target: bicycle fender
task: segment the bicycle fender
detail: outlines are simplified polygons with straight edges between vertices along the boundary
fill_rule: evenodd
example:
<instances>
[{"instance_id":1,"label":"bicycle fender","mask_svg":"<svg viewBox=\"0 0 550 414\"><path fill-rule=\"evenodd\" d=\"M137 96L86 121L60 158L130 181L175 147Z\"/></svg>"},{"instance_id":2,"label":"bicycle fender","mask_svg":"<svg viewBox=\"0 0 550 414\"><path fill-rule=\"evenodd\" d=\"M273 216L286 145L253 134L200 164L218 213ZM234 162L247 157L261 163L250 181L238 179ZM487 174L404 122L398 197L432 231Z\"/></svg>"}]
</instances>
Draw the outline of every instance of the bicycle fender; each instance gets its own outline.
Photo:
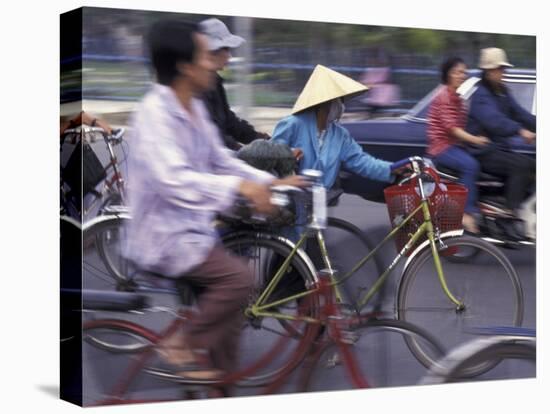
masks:
<instances>
[{"instance_id":1,"label":"bicycle fender","mask_svg":"<svg viewBox=\"0 0 550 414\"><path fill-rule=\"evenodd\" d=\"M121 218L124 219L131 219L131 215L126 212L118 212L120 213L106 214L97 216L83 224L82 228L83 232L87 232L97 224Z\"/></svg>"},{"instance_id":2,"label":"bicycle fender","mask_svg":"<svg viewBox=\"0 0 550 414\"><path fill-rule=\"evenodd\" d=\"M75 219L69 216L64 215L59 217L62 222L64 222L68 223L77 228L80 230L82 230L82 223L81 223Z\"/></svg>"},{"instance_id":3,"label":"bicycle fender","mask_svg":"<svg viewBox=\"0 0 550 414\"><path fill-rule=\"evenodd\" d=\"M407 259L404 266L397 283L397 288L398 290L404 275L413 261L425 248L429 248L429 241L427 238L426 240L416 247L416 248L410 255ZM440 235L440 239L444 240L450 238L459 237L464 234L464 229L454 230L443 233ZM395 304L394 308L395 312L395 316L397 319L397 306L398 292L396 292L395 299Z\"/></svg>"}]
</instances>

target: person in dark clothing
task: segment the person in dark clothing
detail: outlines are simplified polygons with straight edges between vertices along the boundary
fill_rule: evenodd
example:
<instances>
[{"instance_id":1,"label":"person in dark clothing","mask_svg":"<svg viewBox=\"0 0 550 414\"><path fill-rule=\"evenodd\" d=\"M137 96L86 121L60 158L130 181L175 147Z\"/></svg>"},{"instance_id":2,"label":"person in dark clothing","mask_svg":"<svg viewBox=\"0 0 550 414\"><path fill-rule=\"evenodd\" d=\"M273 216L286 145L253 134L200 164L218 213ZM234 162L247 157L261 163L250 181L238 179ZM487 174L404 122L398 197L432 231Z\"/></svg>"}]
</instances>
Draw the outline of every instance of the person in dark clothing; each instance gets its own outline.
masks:
<instances>
[{"instance_id":1,"label":"person in dark clothing","mask_svg":"<svg viewBox=\"0 0 550 414\"><path fill-rule=\"evenodd\" d=\"M230 109L223 83L223 79L218 73L215 82L215 88L209 91L204 94L204 101L213 121L219 129L225 144L229 149L238 150L243 144L247 144L258 138L269 139L269 134L257 131L250 123L240 118ZM225 24L221 21L214 18L203 20L199 25L200 31L208 36L209 49L215 63L217 72L223 70L231 57L231 50L240 46L245 40L241 37L231 34Z\"/></svg>"},{"instance_id":2,"label":"person in dark clothing","mask_svg":"<svg viewBox=\"0 0 550 414\"><path fill-rule=\"evenodd\" d=\"M481 49L479 66L483 73L477 89L472 96L466 131L474 135L482 135L490 138L491 143L483 147L469 147L469 152L477 158L483 171L501 177L505 180L505 188L506 205L511 215L515 216L527 193L535 182L536 172L535 159L511 151L509 138L520 135L527 143L533 143L536 138L536 117L521 107L507 89L503 82L504 68L512 66L507 60L504 50L496 48Z\"/></svg>"}]
</instances>

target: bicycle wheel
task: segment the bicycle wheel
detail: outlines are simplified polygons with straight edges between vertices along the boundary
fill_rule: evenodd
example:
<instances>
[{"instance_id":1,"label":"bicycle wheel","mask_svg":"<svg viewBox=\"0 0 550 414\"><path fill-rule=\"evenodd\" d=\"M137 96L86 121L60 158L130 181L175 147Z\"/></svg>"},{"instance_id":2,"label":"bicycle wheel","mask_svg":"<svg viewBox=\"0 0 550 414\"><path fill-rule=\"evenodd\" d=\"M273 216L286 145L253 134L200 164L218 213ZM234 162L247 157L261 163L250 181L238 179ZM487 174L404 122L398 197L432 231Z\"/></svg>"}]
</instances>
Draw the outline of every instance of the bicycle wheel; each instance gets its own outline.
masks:
<instances>
[{"instance_id":1,"label":"bicycle wheel","mask_svg":"<svg viewBox=\"0 0 550 414\"><path fill-rule=\"evenodd\" d=\"M468 370L473 366L484 365L488 362L492 363L494 360L498 360L502 363L506 360L526 360L532 362L531 366L532 376L535 376L534 367L536 359L536 338L524 338L501 336L492 336L490 337L483 337L474 339L459 346L453 350L430 369L427 375L421 380L420 384L434 384L455 382L459 381L465 377L464 372ZM514 371L518 370L518 366L514 366Z\"/></svg>"},{"instance_id":2,"label":"bicycle wheel","mask_svg":"<svg viewBox=\"0 0 550 414\"><path fill-rule=\"evenodd\" d=\"M374 249L375 245L367 236L366 234L353 224L341 219L333 217L329 217L327 223L327 227L323 232L327 249L333 268L337 270L340 277L350 272L357 263ZM364 294L382 272L384 267L381 259L377 253L366 263L353 274L353 276L341 285L348 297L348 304L354 304L360 296ZM386 284L383 284L376 298L375 308L381 308L386 292ZM313 263L319 268L325 268L323 263L316 263L321 260L320 258ZM316 244L313 240L311 244Z\"/></svg>"},{"instance_id":3,"label":"bicycle wheel","mask_svg":"<svg viewBox=\"0 0 550 414\"><path fill-rule=\"evenodd\" d=\"M123 254L127 240L125 223L130 219L117 216L113 216L108 219L99 222L85 231L84 236L85 241L93 241L92 246L84 252L83 262L84 266L85 281L89 281L96 280L91 284L96 284L100 280L102 287L112 288L122 283L127 282L128 276L131 272L131 266ZM94 289L98 286L90 286Z\"/></svg>"},{"instance_id":4,"label":"bicycle wheel","mask_svg":"<svg viewBox=\"0 0 550 414\"><path fill-rule=\"evenodd\" d=\"M318 298L313 294L305 298L288 302L267 310L280 316L254 318L247 314L240 341L240 362L239 371L246 373L241 385L258 386L268 384L276 378L291 372L303 358L310 344L319 328L318 324L313 324L302 321L293 321L289 318L304 316L316 318L318 314ZM224 247L245 260L255 276L255 290L248 303L254 303L278 269L283 260L291 254L291 248L284 243L268 235L249 235L225 238ZM283 279L298 278L302 286L307 286L314 281L315 277L301 257L294 255ZM266 302L270 302L290 296L293 292L289 292L282 289L276 289ZM281 315L290 319L280 319Z\"/></svg>"},{"instance_id":5,"label":"bicycle wheel","mask_svg":"<svg viewBox=\"0 0 550 414\"><path fill-rule=\"evenodd\" d=\"M468 236L443 239L445 246L438 245L440 255L460 253L461 249L475 249L479 251L474 260L455 263L448 261L442 261L442 267L449 290L457 299L464 303L464 308L459 311L445 294L439 282L429 245L415 257L405 271L398 285L397 302L397 319L408 321L428 330L441 340L446 348L450 349L468 339L470 329L486 326L520 326L523 319L523 292L519 278L514 268L505 255L494 246L483 240ZM407 343L412 352L427 368L435 361L426 354L421 346L412 339L407 338ZM463 375L472 376L478 375L494 366L498 361L473 366L463 371Z\"/></svg>"},{"instance_id":6,"label":"bicycle wheel","mask_svg":"<svg viewBox=\"0 0 550 414\"><path fill-rule=\"evenodd\" d=\"M413 338L418 342L423 344L424 349L429 350L432 358L442 358L444 354L443 348L431 334L418 327L403 321L391 320L368 320L350 331L346 337L351 344L351 350L354 354L359 371L366 377L370 387L413 385L425 374L425 367L419 363L410 353L403 338ZM303 391L325 391L350 389L352 382L350 378L349 369L343 362L338 348L334 342L330 340L323 344L316 355L304 365L304 373L300 386Z\"/></svg>"},{"instance_id":7,"label":"bicycle wheel","mask_svg":"<svg viewBox=\"0 0 550 414\"><path fill-rule=\"evenodd\" d=\"M144 401L148 398L158 400L160 395L167 394L162 389L166 384L155 379L148 375L143 369L147 364L149 357L153 356L152 347L158 340L156 334L144 327L126 320L112 319L90 320L83 323L82 373L83 377L83 406L129 403L136 401Z\"/></svg>"}]
</instances>

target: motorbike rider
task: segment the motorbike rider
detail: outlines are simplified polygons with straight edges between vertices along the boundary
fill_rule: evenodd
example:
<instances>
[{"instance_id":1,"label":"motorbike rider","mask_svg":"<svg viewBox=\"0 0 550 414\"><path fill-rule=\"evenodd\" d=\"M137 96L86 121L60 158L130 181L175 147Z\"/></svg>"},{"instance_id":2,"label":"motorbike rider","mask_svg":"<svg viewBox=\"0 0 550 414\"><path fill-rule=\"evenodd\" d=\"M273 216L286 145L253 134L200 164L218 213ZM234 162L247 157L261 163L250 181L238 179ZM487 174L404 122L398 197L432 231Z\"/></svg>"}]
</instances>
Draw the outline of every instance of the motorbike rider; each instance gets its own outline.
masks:
<instances>
[{"instance_id":1,"label":"motorbike rider","mask_svg":"<svg viewBox=\"0 0 550 414\"><path fill-rule=\"evenodd\" d=\"M534 143L536 136L536 117L521 107L513 97L503 82L505 68L514 67L508 61L505 51L501 49L492 47L481 50L479 64L482 74L481 80L472 96L466 131L473 135L482 135L487 137L491 140L490 144L482 147L469 146L467 150L479 161L482 171L503 178L505 185L505 205L511 217L516 217L520 206L535 182L536 176L535 159L512 151L510 144L510 138L520 135L528 143ZM502 228L511 240L521 240L523 237L514 226L512 221L502 221Z\"/></svg>"}]
</instances>

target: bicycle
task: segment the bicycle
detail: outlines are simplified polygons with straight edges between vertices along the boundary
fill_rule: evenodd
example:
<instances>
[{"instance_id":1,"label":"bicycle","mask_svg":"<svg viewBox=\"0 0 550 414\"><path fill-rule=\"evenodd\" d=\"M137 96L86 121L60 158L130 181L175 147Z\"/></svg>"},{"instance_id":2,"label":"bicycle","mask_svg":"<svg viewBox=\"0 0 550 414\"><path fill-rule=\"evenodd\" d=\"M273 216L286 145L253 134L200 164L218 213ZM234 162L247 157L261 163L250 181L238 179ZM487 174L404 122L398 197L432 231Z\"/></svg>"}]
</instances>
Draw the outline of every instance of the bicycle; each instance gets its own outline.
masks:
<instances>
[{"instance_id":1,"label":"bicycle","mask_svg":"<svg viewBox=\"0 0 550 414\"><path fill-rule=\"evenodd\" d=\"M463 341L464 326L495 325L520 325L523 318L523 292L516 272L504 254L486 241L464 235L461 226L462 207L453 205L456 201L445 191L441 190L435 171L426 166L421 158L415 157L395 164L394 168L409 164L413 166L413 174L391 190L399 203L405 195L409 211L402 211L394 217L395 228L347 273L339 278L330 260L321 228L315 220L316 212L312 214L306 230L296 244L277 234L256 229L229 232L222 239L226 247L249 262L256 276L255 292L245 313L248 329L259 337L265 336L273 342L285 334L299 339L312 323L318 320L316 306L312 306L307 317L297 315L300 303L316 291L312 288L318 281L317 270L302 248L309 236L314 235L320 247L325 265L330 275L338 304L356 314L361 314L400 261L407 256L405 265L397 284L395 318L426 328L445 341L444 345L450 348ZM354 300L349 300L341 285L377 253L381 246L399 234L402 245L397 255L365 294ZM118 282L118 288L138 291L149 290L171 292L162 283L137 274L131 277L126 276ZM427 368L436 362L415 339L407 337L405 342L415 357ZM301 283L298 293L289 293L277 288L285 275L291 273L297 274ZM461 253L461 249L475 248L481 251L474 263L456 263L445 259ZM490 364L471 368L469 375L476 375L490 369ZM280 267L270 268L274 258L279 258ZM487 296L488 287L497 291L499 295ZM411 225L406 234L399 233L407 225ZM458 227L444 228L451 217L450 224ZM252 355L261 351L253 348ZM437 211L440 205L444 211Z\"/></svg>"},{"instance_id":2,"label":"bicycle","mask_svg":"<svg viewBox=\"0 0 550 414\"><path fill-rule=\"evenodd\" d=\"M536 334L534 329L511 327L491 327L476 329L474 333L481 336L464 343L452 350L441 360L429 370L427 375L418 384L436 384L463 381L470 366L497 360L501 362L513 360L522 360L530 362L533 366L536 362Z\"/></svg>"},{"instance_id":3,"label":"bicycle","mask_svg":"<svg viewBox=\"0 0 550 414\"><path fill-rule=\"evenodd\" d=\"M61 214L79 217L85 217L99 205L98 214L104 214L106 209L110 206L124 205L125 201L124 181L114 147L118 145L122 147L125 128L114 129L110 135L102 128L83 125L75 128L66 129L62 134L61 147L67 139L74 144L78 138L83 147L76 147L73 151L92 151L88 142L93 141L94 134L100 134L104 141L107 148L109 160L106 166L98 166L97 177L104 183L99 191L94 188L86 188L96 185L95 180L88 185L86 181L87 177L83 176L87 172L86 165L81 166L82 162L86 160L84 153L72 155L64 169L68 169L71 163L75 164L74 171L70 171L65 178L62 169L61 180ZM89 194L93 197L91 202L83 209L81 198ZM73 162L72 157L75 157Z\"/></svg>"},{"instance_id":4,"label":"bicycle","mask_svg":"<svg viewBox=\"0 0 550 414\"><path fill-rule=\"evenodd\" d=\"M350 344L353 337L375 335L381 332L398 332L404 336L411 336L431 349L435 356L443 356L443 351L436 339L420 329L402 321L372 319L371 317L345 314L334 302L331 289L326 278L321 277L321 281L315 287L315 294L309 298L318 304L319 323L310 323L306 332L299 337L282 336L278 341L267 344L260 358L251 358L243 349L239 369L215 380L200 380L183 377L151 365L150 360L154 355L155 347L163 338L182 326L193 315L193 309L185 305L176 312L168 308L151 307L147 297L140 294L123 292L83 291L83 308L88 316L98 311L116 312L163 313L170 314L173 320L158 333L128 319L88 319L83 323L84 361L90 359L90 364L95 368L113 369L121 364L120 358L127 359L123 373L117 367L113 383L108 384L106 393L92 405L98 405L161 401L156 395L153 399L131 399L135 391L131 385L145 381L141 374L180 386L188 393L185 397L193 397L212 388L220 389L232 386L262 388L260 394L269 394L279 391L287 382L289 377L305 358L315 344L333 344L337 346L345 366L350 372L349 378L355 387L365 388L371 385L360 370L357 359ZM300 373L300 390L306 389L311 375L310 367L315 358L308 358L308 362ZM280 361L282 353L285 360L284 365L267 377L264 373L272 369L273 363ZM286 348L296 339L300 345L288 352ZM302 310L311 309L312 303L303 303ZM249 345L262 346L256 340Z\"/></svg>"},{"instance_id":5,"label":"bicycle","mask_svg":"<svg viewBox=\"0 0 550 414\"><path fill-rule=\"evenodd\" d=\"M502 194L503 192L504 184L501 178L482 172L480 178L476 184L480 191L478 206L480 210L480 237L489 242L498 246L515 249L521 246L536 246L536 193L533 191L524 201L519 210L518 217L513 217L505 206L505 200ZM438 167L438 174L444 179L454 182L458 182L459 178L455 171L448 168ZM514 227L516 223L519 231L523 236L522 240L511 240L508 234L505 226L508 225ZM475 256L476 251L471 251L459 259L468 260Z\"/></svg>"},{"instance_id":6,"label":"bicycle","mask_svg":"<svg viewBox=\"0 0 550 414\"><path fill-rule=\"evenodd\" d=\"M408 257L397 284L395 319L408 321L425 328L443 340L446 347L451 347L463 341L463 326L482 325L521 325L523 318L523 292L517 273L505 255L492 245L478 238L463 235L461 220L464 205L453 197L453 191L461 192L463 204L465 200L465 190L448 184L448 191L442 191L436 172L424 163L423 158L413 157L394 164L393 169L410 164L414 174L387 190L397 204L388 208L396 210L392 218L393 230L346 274L338 276L330 261L320 226L315 221L316 211L311 215L312 221L297 243L293 243L277 234L255 231L245 231L229 234L224 239L225 246L251 262L259 281L258 293L245 313L252 322L260 326L262 319L289 320L300 320L296 315L280 313L281 306L295 303L310 294L310 288L317 280L314 266L302 249L309 236L314 235L319 245L326 268L330 275L338 303L359 314L370 302L392 271L403 258ZM353 301L348 300L340 286L377 253L381 246L394 237L400 238L397 255L365 294ZM279 283L288 272L297 272L304 283L301 292L288 295L276 290ZM418 360L427 368L436 362L412 339L406 337L407 345ZM441 260L461 254L461 250L473 248L480 251L474 263L456 263L452 260ZM274 255L285 259L278 269L273 269L266 275L266 265ZM477 375L489 369L491 365L472 366L469 375ZM498 292L494 297L486 297L488 288ZM399 209L404 202L406 209ZM408 226L406 233L401 231Z\"/></svg>"},{"instance_id":7,"label":"bicycle","mask_svg":"<svg viewBox=\"0 0 550 414\"><path fill-rule=\"evenodd\" d=\"M128 214L121 210L108 215L99 216L85 224L83 231L83 239L102 240L104 249L109 249L112 257L116 257L120 259L106 274L94 261L94 256L84 259L85 270L83 279L84 287L97 289L99 287L104 289L105 285L98 286L98 280L106 284L109 289L115 288L121 291L136 292L150 294L158 294L169 298L179 295L181 291L172 279L156 274L134 270L131 265L122 255L125 237L125 222L131 219ZM281 336L294 336L298 338L300 328L293 329L289 323L273 321L269 321L260 329L255 324L249 323L243 328L244 342L250 343L250 347L243 351L253 359L262 357L262 350L254 346L259 340L269 344L278 341ZM287 351L280 354L276 361L274 369L254 380L257 383L269 381L278 371L280 366L298 345L298 341L294 341ZM341 220L334 219L334 227L336 231L344 232L350 229L362 236L360 230ZM105 268L109 268L109 261L99 255ZM370 243L367 238L362 238L366 243ZM122 273L119 269L125 269ZM249 383L253 380L249 379Z\"/></svg>"}]
</instances>

